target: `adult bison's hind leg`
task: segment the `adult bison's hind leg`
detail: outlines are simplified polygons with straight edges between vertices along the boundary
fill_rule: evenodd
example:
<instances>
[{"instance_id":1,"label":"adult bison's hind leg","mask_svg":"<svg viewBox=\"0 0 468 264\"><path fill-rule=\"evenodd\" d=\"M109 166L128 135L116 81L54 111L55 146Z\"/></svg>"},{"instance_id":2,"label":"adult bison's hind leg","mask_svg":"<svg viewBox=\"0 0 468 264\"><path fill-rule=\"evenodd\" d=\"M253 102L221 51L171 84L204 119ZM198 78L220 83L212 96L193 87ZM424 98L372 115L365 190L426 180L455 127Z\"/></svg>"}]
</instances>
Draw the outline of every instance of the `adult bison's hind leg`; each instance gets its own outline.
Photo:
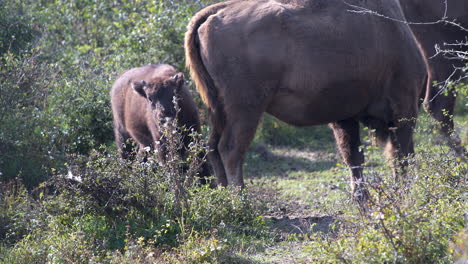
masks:
<instances>
[{"instance_id":1,"label":"adult bison's hind leg","mask_svg":"<svg viewBox=\"0 0 468 264\"><path fill-rule=\"evenodd\" d=\"M210 151L208 154L208 158L214 171L214 173L217 178L218 184L223 186L227 186L228 182L226 176L226 172L219 152L218 147L221 135L218 130L222 129L220 124L215 123L212 116L212 126L210 134L209 143Z\"/></svg>"},{"instance_id":2,"label":"adult bison's hind leg","mask_svg":"<svg viewBox=\"0 0 468 264\"><path fill-rule=\"evenodd\" d=\"M408 164L407 158L414 153L413 133L413 129L415 124L415 120L410 120L406 119L404 120L399 120L397 127L390 127L389 139L387 143L385 151L387 155L391 158L392 163L392 167L394 178L397 180L406 173L406 168Z\"/></svg>"},{"instance_id":3,"label":"adult bison's hind leg","mask_svg":"<svg viewBox=\"0 0 468 264\"><path fill-rule=\"evenodd\" d=\"M244 187L243 174L243 163L246 152L254 137L262 111L242 109L243 110L236 109L236 111L226 115L226 122L218 145L218 149L226 171L227 179L229 185Z\"/></svg>"},{"instance_id":4,"label":"adult bison's hind leg","mask_svg":"<svg viewBox=\"0 0 468 264\"><path fill-rule=\"evenodd\" d=\"M368 200L369 196L365 183L362 166L364 162L364 155L363 151L359 149L361 145L359 131L359 122L353 118L340 121L329 124L333 131L339 151L345 162L350 167L351 173L351 186L353 198L359 203L363 204Z\"/></svg>"}]
</instances>

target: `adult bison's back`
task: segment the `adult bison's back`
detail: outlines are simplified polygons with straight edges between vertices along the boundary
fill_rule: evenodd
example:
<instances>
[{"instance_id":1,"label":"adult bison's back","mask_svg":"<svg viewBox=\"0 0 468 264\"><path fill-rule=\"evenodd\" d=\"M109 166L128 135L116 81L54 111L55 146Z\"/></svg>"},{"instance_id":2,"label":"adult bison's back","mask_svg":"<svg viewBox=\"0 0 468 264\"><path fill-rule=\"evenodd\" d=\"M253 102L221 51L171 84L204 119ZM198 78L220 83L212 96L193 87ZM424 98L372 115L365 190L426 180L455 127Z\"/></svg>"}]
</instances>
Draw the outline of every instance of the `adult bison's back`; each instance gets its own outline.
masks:
<instances>
[{"instance_id":1,"label":"adult bison's back","mask_svg":"<svg viewBox=\"0 0 468 264\"><path fill-rule=\"evenodd\" d=\"M213 127L210 139L212 150L210 158L221 184L243 185L242 164L245 153L253 137L262 113L267 112L288 123L300 126L331 123L342 155L352 171L352 185L357 199L365 197L366 192L358 187L363 180L362 173L363 153L359 151L359 120L377 130L381 140L388 141L392 148L390 153L396 157L402 157L413 151L412 129L418 110L418 98L422 91L426 78L425 64L408 27L403 24L373 16L365 16L349 12L350 7L342 0L292 1L231 1L207 7L195 15L188 26L185 43L187 65L201 95L211 114ZM347 3L361 5L392 17L404 19L397 0L356 1ZM404 117L407 121L401 122Z\"/></svg>"}]
</instances>

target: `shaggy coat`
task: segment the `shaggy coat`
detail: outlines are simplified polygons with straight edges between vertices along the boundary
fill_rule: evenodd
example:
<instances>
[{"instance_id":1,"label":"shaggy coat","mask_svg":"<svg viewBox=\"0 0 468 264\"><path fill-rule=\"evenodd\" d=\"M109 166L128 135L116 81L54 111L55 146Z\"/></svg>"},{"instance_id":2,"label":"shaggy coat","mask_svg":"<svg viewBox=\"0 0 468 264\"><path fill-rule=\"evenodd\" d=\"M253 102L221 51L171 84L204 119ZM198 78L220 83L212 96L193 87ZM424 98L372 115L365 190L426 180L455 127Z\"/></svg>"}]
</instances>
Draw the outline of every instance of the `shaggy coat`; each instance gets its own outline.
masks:
<instances>
[{"instance_id":1,"label":"shaggy coat","mask_svg":"<svg viewBox=\"0 0 468 264\"><path fill-rule=\"evenodd\" d=\"M160 133L160 125L164 124L168 118L173 119L177 116L173 101L174 96L178 98L178 103L180 110L177 114L178 127L183 127L187 128L183 135L184 147L179 155L185 156L185 150L193 139L189 135L191 129L200 133L200 123L196 105L188 89L184 83L183 73L178 73L171 65L160 64L162 65L149 65L131 69L121 74L115 82L110 93L113 116L116 145L122 158L129 158L133 152L131 139L136 141L141 156L146 146L158 150L160 159L164 162L166 153L166 147ZM204 164L202 175L207 176L209 171Z\"/></svg>"}]
</instances>

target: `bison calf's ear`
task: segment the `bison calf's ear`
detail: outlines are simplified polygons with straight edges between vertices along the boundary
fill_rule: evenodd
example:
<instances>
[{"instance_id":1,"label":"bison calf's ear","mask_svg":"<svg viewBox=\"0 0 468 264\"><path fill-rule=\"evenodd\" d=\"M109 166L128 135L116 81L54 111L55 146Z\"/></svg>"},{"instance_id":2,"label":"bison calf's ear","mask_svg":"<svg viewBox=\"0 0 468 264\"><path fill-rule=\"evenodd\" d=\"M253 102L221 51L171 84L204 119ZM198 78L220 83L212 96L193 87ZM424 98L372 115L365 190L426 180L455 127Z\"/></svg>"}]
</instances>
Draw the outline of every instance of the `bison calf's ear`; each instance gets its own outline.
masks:
<instances>
[{"instance_id":1,"label":"bison calf's ear","mask_svg":"<svg viewBox=\"0 0 468 264\"><path fill-rule=\"evenodd\" d=\"M180 90L184 83L184 74L182 72L178 72L180 73L175 74L172 78L176 85L178 91Z\"/></svg>"},{"instance_id":2,"label":"bison calf's ear","mask_svg":"<svg viewBox=\"0 0 468 264\"><path fill-rule=\"evenodd\" d=\"M143 80L139 82L134 82L132 83L132 87L136 93L137 93L142 96L146 98L146 94L144 90L144 89L147 85L147 83Z\"/></svg>"}]
</instances>

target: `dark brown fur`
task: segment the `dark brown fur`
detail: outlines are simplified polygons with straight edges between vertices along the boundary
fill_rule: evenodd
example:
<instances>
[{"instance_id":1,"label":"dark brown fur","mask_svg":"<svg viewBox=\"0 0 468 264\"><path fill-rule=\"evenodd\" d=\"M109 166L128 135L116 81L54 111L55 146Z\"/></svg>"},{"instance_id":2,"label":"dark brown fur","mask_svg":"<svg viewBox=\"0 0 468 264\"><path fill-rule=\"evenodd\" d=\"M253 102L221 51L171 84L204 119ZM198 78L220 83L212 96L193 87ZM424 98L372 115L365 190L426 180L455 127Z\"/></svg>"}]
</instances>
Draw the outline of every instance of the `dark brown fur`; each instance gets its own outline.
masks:
<instances>
[{"instance_id":1,"label":"dark brown fur","mask_svg":"<svg viewBox=\"0 0 468 264\"><path fill-rule=\"evenodd\" d=\"M392 157L401 158L413 152L412 133L414 123L417 116L419 96L427 79L425 64L408 26L372 16L363 16L348 12L349 7L340 0L315 1L307 0L290 1L260 0L230 1L208 7L196 14L189 24L185 39L186 63L211 116L212 126L210 159L220 184L244 186L242 166L245 153L253 138L262 113L267 112L287 123L299 126L314 125L330 123L334 131L340 151L352 171L352 187L356 198L360 200L367 195L360 183L364 181L362 174L363 153L359 149L359 121L379 130L381 138L389 144ZM391 16L404 19L397 0L350 1L353 5L366 3L371 10L382 11ZM410 121L400 121L403 117Z\"/></svg>"},{"instance_id":2,"label":"dark brown fur","mask_svg":"<svg viewBox=\"0 0 468 264\"><path fill-rule=\"evenodd\" d=\"M462 67L464 62L460 60L452 60L447 58L442 54L433 57L436 52L435 47L437 45L442 48L451 49L455 47L444 47L444 43L454 43L466 41L468 33L455 26L442 23L435 24L410 24L410 26L421 45L428 60L430 71L430 86L425 96L426 109L436 120L440 122L440 128L442 133L447 139L451 147L460 155L465 156L466 152L462 145L459 137L453 133L454 126L453 117L456 98L456 94L455 90L450 90L447 95L441 90L443 85L433 85L433 82L443 83L451 77L452 80L458 80L464 73L458 71L453 74L455 67ZM400 0L406 18L409 22L420 23L426 23L435 22L443 18L445 10L444 0ZM468 0L449 0L447 3L447 19L458 23L468 29ZM467 46L457 46L454 48L462 50L468 51Z\"/></svg>"},{"instance_id":3,"label":"dark brown fur","mask_svg":"<svg viewBox=\"0 0 468 264\"><path fill-rule=\"evenodd\" d=\"M149 65L129 70L120 75L113 85L111 92L111 100L114 124L114 130L116 143L119 153L122 158L129 158L133 151L131 143L128 139L132 138L138 144L140 155L144 155L144 148L158 149L160 158L163 162L166 154L164 141L161 142L160 125L165 122L166 118L174 119L176 114L173 102L173 96L179 97L178 103L180 110L177 116L178 126L187 128L187 130L194 129L196 132L200 132L200 124L197 109L189 90L184 83L183 74L178 72L170 65L160 64L162 65ZM185 150L192 140L188 132L184 132L183 138L185 148L182 148L180 155L184 156ZM203 176L208 176L209 170L204 166ZM157 140L161 144L156 144Z\"/></svg>"}]
</instances>

